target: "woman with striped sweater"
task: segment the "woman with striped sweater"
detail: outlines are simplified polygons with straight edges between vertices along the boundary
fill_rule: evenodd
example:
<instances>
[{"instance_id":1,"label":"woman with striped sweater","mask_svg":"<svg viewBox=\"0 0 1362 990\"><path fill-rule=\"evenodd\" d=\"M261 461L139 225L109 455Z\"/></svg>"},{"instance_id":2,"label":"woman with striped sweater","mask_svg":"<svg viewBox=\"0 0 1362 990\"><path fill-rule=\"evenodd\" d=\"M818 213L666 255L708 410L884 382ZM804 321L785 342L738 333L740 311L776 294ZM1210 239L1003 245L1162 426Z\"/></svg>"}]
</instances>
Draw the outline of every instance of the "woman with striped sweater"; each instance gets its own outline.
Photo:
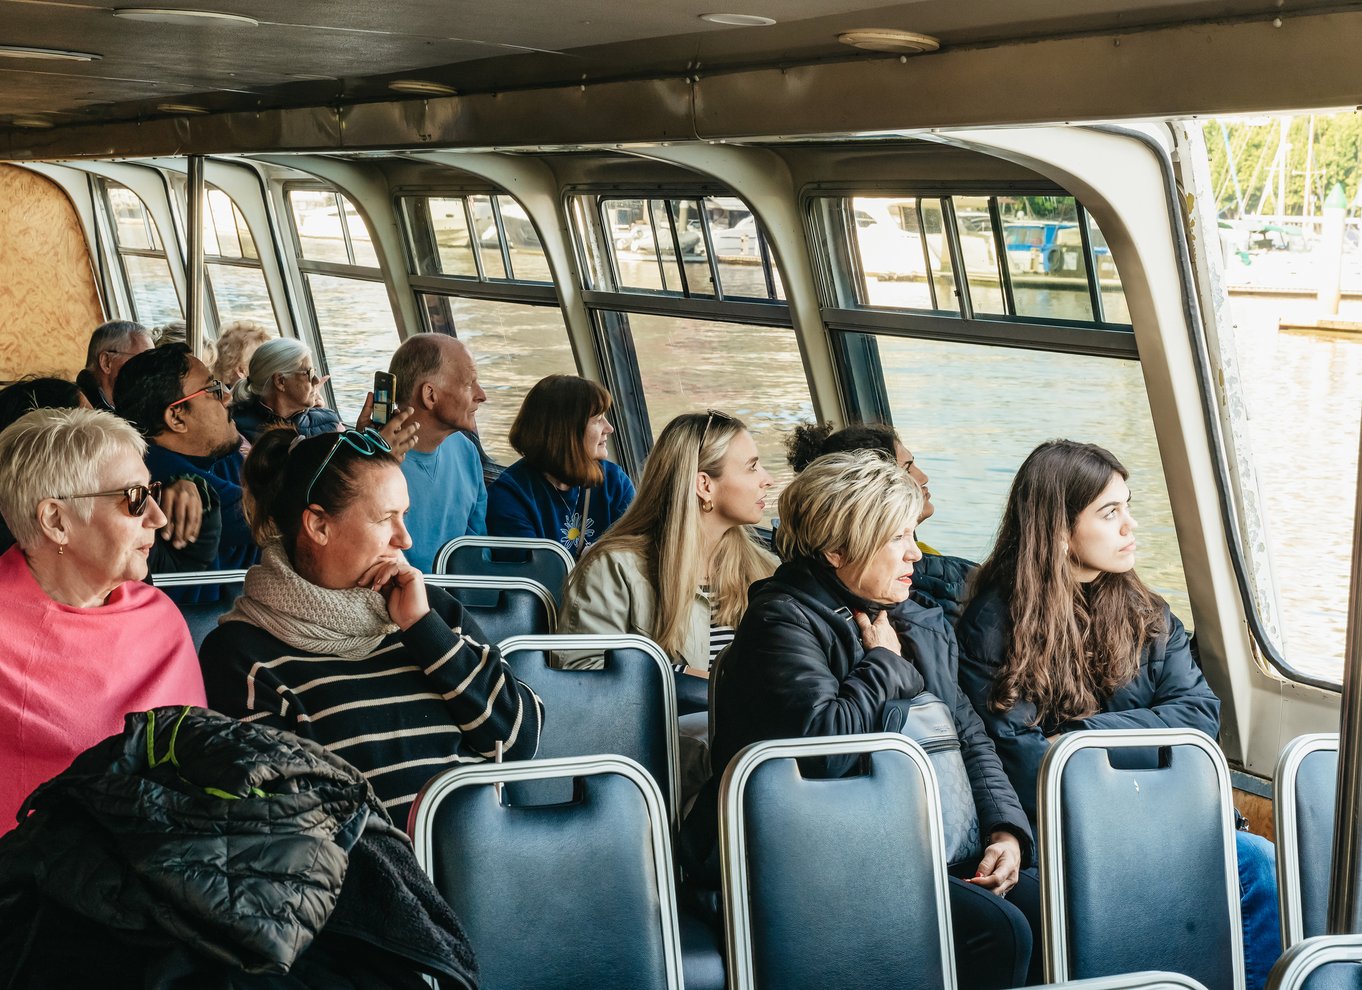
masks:
<instances>
[{"instance_id":1,"label":"woman with striped sweater","mask_svg":"<svg viewBox=\"0 0 1362 990\"><path fill-rule=\"evenodd\" d=\"M428 587L402 554L412 543L403 522L409 499L404 477L384 440L372 431L349 431L301 439L291 428L268 430L254 446L243 470L248 516L264 550L261 563L249 571L241 598L204 642L200 656L210 706L225 714L278 727L318 741L362 771L396 822L403 826L416 792L436 773L458 763L493 759L499 748L507 759L531 758L537 750L542 718L542 703L518 680L457 601L438 588Z\"/></svg>"}]
</instances>

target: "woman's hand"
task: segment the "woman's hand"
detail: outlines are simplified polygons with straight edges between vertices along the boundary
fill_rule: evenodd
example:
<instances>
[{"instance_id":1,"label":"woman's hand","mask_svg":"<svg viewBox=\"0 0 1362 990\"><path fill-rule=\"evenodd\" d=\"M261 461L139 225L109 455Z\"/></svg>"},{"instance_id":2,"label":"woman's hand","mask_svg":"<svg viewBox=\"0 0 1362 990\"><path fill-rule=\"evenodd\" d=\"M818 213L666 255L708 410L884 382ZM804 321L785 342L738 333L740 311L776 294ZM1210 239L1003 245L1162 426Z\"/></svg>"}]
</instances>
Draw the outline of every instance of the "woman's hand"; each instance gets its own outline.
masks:
<instances>
[{"instance_id":1,"label":"woman's hand","mask_svg":"<svg viewBox=\"0 0 1362 990\"><path fill-rule=\"evenodd\" d=\"M985 849L974 877L965 881L990 891L999 896L1004 896L1018 881L1021 858L1020 842L1011 832L995 831L990 836L990 844Z\"/></svg>"},{"instance_id":2,"label":"woman's hand","mask_svg":"<svg viewBox=\"0 0 1362 990\"><path fill-rule=\"evenodd\" d=\"M181 549L197 540L200 531L203 513L202 497L197 484L183 478L163 487L159 504L167 519L167 523L159 531L163 540L170 541L175 549Z\"/></svg>"},{"instance_id":3,"label":"woman's hand","mask_svg":"<svg viewBox=\"0 0 1362 990\"><path fill-rule=\"evenodd\" d=\"M390 618L404 632L425 616L430 610L422 574L403 558L381 560L369 568L358 582L358 586L370 588L383 595Z\"/></svg>"},{"instance_id":4,"label":"woman's hand","mask_svg":"<svg viewBox=\"0 0 1362 990\"><path fill-rule=\"evenodd\" d=\"M409 422L415 410L410 407L398 407L393 409L388 422L378 429L379 434L388 443L392 453L399 463L403 461L407 452L415 446L420 423ZM369 392L356 423L356 429L372 428L373 393Z\"/></svg>"},{"instance_id":5,"label":"woman's hand","mask_svg":"<svg viewBox=\"0 0 1362 990\"><path fill-rule=\"evenodd\" d=\"M887 611L881 611L872 625L866 613L860 612L854 613L854 619L861 632L864 647L868 650L880 647L900 655L902 647L896 632L889 623Z\"/></svg>"}]
</instances>

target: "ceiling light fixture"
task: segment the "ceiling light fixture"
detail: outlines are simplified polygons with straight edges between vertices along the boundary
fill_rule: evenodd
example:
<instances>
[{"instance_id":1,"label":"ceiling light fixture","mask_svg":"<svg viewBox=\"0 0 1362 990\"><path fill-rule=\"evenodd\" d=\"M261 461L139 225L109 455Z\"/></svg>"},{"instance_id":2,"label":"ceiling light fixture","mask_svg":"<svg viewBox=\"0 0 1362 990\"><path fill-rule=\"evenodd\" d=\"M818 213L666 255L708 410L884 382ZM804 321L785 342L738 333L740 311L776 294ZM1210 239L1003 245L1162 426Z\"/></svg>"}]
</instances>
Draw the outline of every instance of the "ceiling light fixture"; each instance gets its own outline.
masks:
<instances>
[{"instance_id":1,"label":"ceiling light fixture","mask_svg":"<svg viewBox=\"0 0 1362 990\"><path fill-rule=\"evenodd\" d=\"M837 37L840 42L863 50L908 55L932 52L940 48L940 40L929 35L894 29L858 29L840 33Z\"/></svg>"},{"instance_id":2,"label":"ceiling light fixture","mask_svg":"<svg viewBox=\"0 0 1362 990\"><path fill-rule=\"evenodd\" d=\"M102 55L76 51L14 45L0 44L0 58L77 61L89 62L102 59Z\"/></svg>"},{"instance_id":3,"label":"ceiling light fixture","mask_svg":"<svg viewBox=\"0 0 1362 990\"><path fill-rule=\"evenodd\" d=\"M53 122L45 118L36 116L16 116L11 119L11 124L16 127L32 129L49 129L54 127Z\"/></svg>"},{"instance_id":4,"label":"ceiling light fixture","mask_svg":"<svg viewBox=\"0 0 1362 990\"><path fill-rule=\"evenodd\" d=\"M456 95L455 87L432 81L413 79L399 79L389 83L388 88L395 92L412 95L435 96L447 96Z\"/></svg>"},{"instance_id":5,"label":"ceiling light fixture","mask_svg":"<svg viewBox=\"0 0 1362 990\"><path fill-rule=\"evenodd\" d=\"M206 21L228 23L245 26L258 26L259 22L256 18L238 14L204 10L152 7L120 7L112 10L114 16L131 20L186 25L202 24Z\"/></svg>"},{"instance_id":6,"label":"ceiling light fixture","mask_svg":"<svg viewBox=\"0 0 1362 990\"><path fill-rule=\"evenodd\" d=\"M708 13L699 15L700 20L727 26L769 26L778 23L775 19L759 15L732 13Z\"/></svg>"},{"instance_id":7,"label":"ceiling light fixture","mask_svg":"<svg viewBox=\"0 0 1362 990\"><path fill-rule=\"evenodd\" d=\"M166 102L157 105L157 110L161 112L169 114L192 115L200 115L209 113L209 110L201 106L189 104Z\"/></svg>"}]
</instances>

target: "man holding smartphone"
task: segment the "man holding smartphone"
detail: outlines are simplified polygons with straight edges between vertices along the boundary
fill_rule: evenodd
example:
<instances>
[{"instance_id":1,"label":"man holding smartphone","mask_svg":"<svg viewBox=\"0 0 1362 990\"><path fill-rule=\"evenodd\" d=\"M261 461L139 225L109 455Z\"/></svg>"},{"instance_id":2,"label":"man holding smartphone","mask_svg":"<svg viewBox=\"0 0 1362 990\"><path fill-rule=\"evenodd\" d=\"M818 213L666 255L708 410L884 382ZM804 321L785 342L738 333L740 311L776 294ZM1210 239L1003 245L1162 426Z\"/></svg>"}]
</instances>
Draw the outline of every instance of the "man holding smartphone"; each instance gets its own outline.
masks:
<instances>
[{"instance_id":1,"label":"man holding smartphone","mask_svg":"<svg viewBox=\"0 0 1362 990\"><path fill-rule=\"evenodd\" d=\"M414 545L405 554L412 565L424 572L431 571L436 553L447 542L463 535L486 535L486 493L478 447L459 430L476 431L476 409L488 397L478 382L475 360L466 345L451 335L424 332L406 339L394 354L388 370L395 378L400 402L414 410L409 423L419 424L415 445L400 465L408 484L410 504L406 525Z\"/></svg>"}]
</instances>

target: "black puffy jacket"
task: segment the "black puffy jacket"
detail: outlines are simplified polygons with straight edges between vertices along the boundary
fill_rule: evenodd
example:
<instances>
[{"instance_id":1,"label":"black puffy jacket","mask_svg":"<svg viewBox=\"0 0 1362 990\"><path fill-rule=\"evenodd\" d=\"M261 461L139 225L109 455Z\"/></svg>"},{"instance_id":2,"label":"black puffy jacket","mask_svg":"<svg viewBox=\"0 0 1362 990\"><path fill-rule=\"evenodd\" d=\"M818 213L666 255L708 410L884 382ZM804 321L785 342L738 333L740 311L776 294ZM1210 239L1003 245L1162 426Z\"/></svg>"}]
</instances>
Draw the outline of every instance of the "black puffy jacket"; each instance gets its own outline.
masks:
<instances>
[{"instance_id":1,"label":"black puffy jacket","mask_svg":"<svg viewBox=\"0 0 1362 990\"><path fill-rule=\"evenodd\" d=\"M320 746L284 732L234 720L201 709L172 707L128 715L124 731L81 753L66 772L39 787L26 802L18 828L0 838L0 986L372 988L425 986L419 973L435 974L446 988L474 988L477 968L458 922L416 864L407 839L391 825L360 772Z\"/></svg>"},{"instance_id":2,"label":"black puffy jacket","mask_svg":"<svg viewBox=\"0 0 1362 990\"><path fill-rule=\"evenodd\" d=\"M1028 822L982 723L957 684L957 650L954 632L939 608L906 601L888 610L890 619L900 639L902 656L881 647L866 651L850 610L875 608L852 597L825 565L797 559L781 565L772 577L751 586L748 608L721 663L714 686L714 737L710 746L716 779L740 749L759 740L881 732L885 702L930 691L952 708L983 834L1002 829L1019 837L1025 866L1032 858L1033 842ZM832 777L844 774L855 764L855 757L838 757L820 761L822 770ZM714 800L712 785L696 802Z\"/></svg>"},{"instance_id":3,"label":"black puffy jacket","mask_svg":"<svg viewBox=\"0 0 1362 990\"><path fill-rule=\"evenodd\" d=\"M978 563L965 558L925 552L923 557L915 563L913 574L913 599L921 603L939 606L952 627L958 623L964 610L968 594L968 582Z\"/></svg>"}]
</instances>

